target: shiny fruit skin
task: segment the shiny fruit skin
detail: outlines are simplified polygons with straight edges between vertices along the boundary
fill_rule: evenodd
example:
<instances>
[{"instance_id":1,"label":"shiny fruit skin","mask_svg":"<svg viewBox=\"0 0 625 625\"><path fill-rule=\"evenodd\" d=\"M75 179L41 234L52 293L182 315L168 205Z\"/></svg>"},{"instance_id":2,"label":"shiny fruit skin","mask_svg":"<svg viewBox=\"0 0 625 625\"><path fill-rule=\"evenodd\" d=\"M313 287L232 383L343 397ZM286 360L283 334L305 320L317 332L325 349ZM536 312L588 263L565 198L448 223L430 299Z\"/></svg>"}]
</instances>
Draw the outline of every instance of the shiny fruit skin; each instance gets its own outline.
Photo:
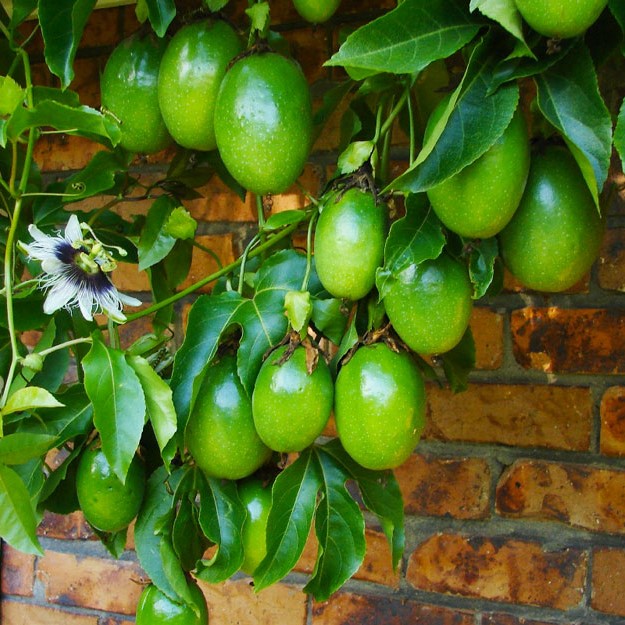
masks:
<instances>
[{"instance_id":1,"label":"shiny fruit skin","mask_svg":"<svg viewBox=\"0 0 625 625\"><path fill-rule=\"evenodd\" d=\"M137 455L133 458L124 483L119 480L101 449L87 448L82 454L76 474L76 491L81 510L89 523L98 530L105 532L117 532L127 527L137 514L142 503L146 480L144 465Z\"/></svg>"},{"instance_id":2,"label":"shiny fruit skin","mask_svg":"<svg viewBox=\"0 0 625 625\"><path fill-rule=\"evenodd\" d=\"M179 145L191 149L208 151L216 148L213 118L218 90L229 63L242 49L242 43L234 29L223 21L205 21L188 24L180 29L169 42L161 62L158 81L158 100L164 121L172 137Z\"/></svg>"},{"instance_id":3,"label":"shiny fruit skin","mask_svg":"<svg viewBox=\"0 0 625 625\"><path fill-rule=\"evenodd\" d=\"M136 613L136 625L208 625L209 620L206 600L196 583L190 583L189 588L194 604L198 611L197 615L191 606L173 601L153 584L146 586L140 597Z\"/></svg>"},{"instance_id":4,"label":"shiny fruit skin","mask_svg":"<svg viewBox=\"0 0 625 625\"><path fill-rule=\"evenodd\" d=\"M462 338L468 326L473 306L472 289L467 269L444 252L437 259L425 261L417 265L412 264L402 271L393 282L384 297L384 303L387 315L399 337L414 351L421 354L437 354L446 352L455 347Z\"/></svg>"},{"instance_id":5,"label":"shiny fruit skin","mask_svg":"<svg viewBox=\"0 0 625 625\"><path fill-rule=\"evenodd\" d=\"M246 393L238 376L235 356L227 355L210 365L203 380L186 429L187 447L199 467L208 476L235 480L248 476L264 464L271 454L271 450L263 444L255 429L252 415L251 402Z\"/></svg>"},{"instance_id":6,"label":"shiny fruit skin","mask_svg":"<svg viewBox=\"0 0 625 625\"><path fill-rule=\"evenodd\" d=\"M298 13L307 21L314 24L325 23L336 11L340 4L340 0L293 0L293 4Z\"/></svg>"},{"instance_id":7,"label":"shiny fruit skin","mask_svg":"<svg viewBox=\"0 0 625 625\"><path fill-rule=\"evenodd\" d=\"M382 264L386 231L386 216L384 207L376 202L372 194L353 188L334 199L330 199L323 208L316 227L314 242L314 254L316 271L323 286L333 297L357 300L367 295L374 285L376 270Z\"/></svg>"},{"instance_id":8,"label":"shiny fruit skin","mask_svg":"<svg viewBox=\"0 0 625 625\"><path fill-rule=\"evenodd\" d=\"M158 101L157 87L160 62L168 42L153 35L141 36L135 34L122 41L114 50L108 60L101 78L101 105L119 120L122 136L120 145L128 151L148 154L160 151L172 142L162 117Z\"/></svg>"},{"instance_id":9,"label":"shiny fruit skin","mask_svg":"<svg viewBox=\"0 0 625 625\"><path fill-rule=\"evenodd\" d=\"M490 238L503 229L511 219L520 202L527 179L530 163L530 146L526 122L521 112L518 108L509 125L500 138L478 159L444 182L428 190L427 195L436 214L446 227L460 235L469 238ZM432 119L435 123L445 106L437 110Z\"/></svg>"},{"instance_id":10,"label":"shiny fruit skin","mask_svg":"<svg viewBox=\"0 0 625 625\"><path fill-rule=\"evenodd\" d=\"M604 230L604 224L575 160L565 147L551 146L533 156L529 178L521 204L510 224L500 234L500 249L504 263L515 277L525 286L531 289L548 292L559 292L572 287L589 271L599 252Z\"/></svg>"},{"instance_id":11,"label":"shiny fruit skin","mask_svg":"<svg viewBox=\"0 0 625 625\"><path fill-rule=\"evenodd\" d=\"M335 417L339 438L348 454L360 465L373 470L392 469L402 464L411 454L419 439L425 425L425 387L421 376L411 356L406 352L396 353L382 343L359 348L348 362L340 369L335 386Z\"/></svg>"},{"instance_id":12,"label":"shiny fruit skin","mask_svg":"<svg viewBox=\"0 0 625 625\"><path fill-rule=\"evenodd\" d=\"M582 34L595 22L607 4L607 0L515 0L516 5L523 18L534 30L545 36L559 39L574 37Z\"/></svg>"},{"instance_id":13,"label":"shiny fruit skin","mask_svg":"<svg viewBox=\"0 0 625 625\"><path fill-rule=\"evenodd\" d=\"M241 535L244 552L244 561L240 569L248 575L253 575L256 569L267 553L266 539L267 527L267 522L272 502L272 492L270 486L265 487L259 479L249 478L238 483L238 491L239 497L248 513L241 529Z\"/></svg>"},{"instance_id":14,"label":"shiny fruit skin","mask_svg":"<svg viewBox=\"0 0 625 625\"><path fill-rule=\"evenodd\" d=\"M308 84L299 66L293 61L273 52L250 55L237 61L229 70L222 81L216 103L214 123L217 145L224 164L236 181L251 192L260 195L281 193L293 184L302 171L312 145L312 105Z\"/></svg>"},{"instance_id":15,"label":"shiny fruit skin","mask_svg":"<svg viewBox=\"0 0 625 625\"><path fill-rule=\"evenodd\" d=\"M313 443L323 430L328 420L332 409L334 387L332 377L325 361L320 357L313 372L309 374L307 368L305 347L299 345L284 363L276 364L288 348L287 346L280 347L270 354L263 364L256 380L252 398L252 408L256 430L264 443L274 451L283 452L296 452L304 449Z\"/></svg>"}]
</instances>

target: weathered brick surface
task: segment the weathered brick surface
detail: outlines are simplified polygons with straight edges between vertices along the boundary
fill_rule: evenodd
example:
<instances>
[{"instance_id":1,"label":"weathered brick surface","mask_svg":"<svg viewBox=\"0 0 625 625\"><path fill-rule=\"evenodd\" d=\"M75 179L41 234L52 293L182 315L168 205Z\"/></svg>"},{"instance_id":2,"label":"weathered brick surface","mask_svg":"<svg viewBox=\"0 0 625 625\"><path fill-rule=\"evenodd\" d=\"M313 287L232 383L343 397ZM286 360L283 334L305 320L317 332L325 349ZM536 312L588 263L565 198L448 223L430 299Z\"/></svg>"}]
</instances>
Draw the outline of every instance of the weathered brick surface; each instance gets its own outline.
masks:
<instances>
[{"instance_id":1,"label":"weathered brick surface","mask_svg":"<svg viewBox=\"0 0 625 625\"><path fill-rule=\"evenodd\" d=\"M545 606L561 609L568 609L578 605L583 597L587 559L586 554L578 549L567 549L551 552L535 542L504 538L472 537L441 533L430 537L418 546L410 557L406 578L416 588L433 592L445 593L512 603Z\"/></svg>"},{"instance_id":2,"label":"weathered brick surface","mask_svg":"<svg viewBox=\"0 0 625 625\"><path fill-rule=\"evenodd\" d=\"M572 450L585 450L589 448L592 419L592 397L589 389L580 387L541 386L490 384L471 384L466 392L453 395L448 389L440 389L433 385L428 387L428 417L425 434L427 438L501 444L523 447L541 447Z\"/></svg>"},{"instance_id":3,"label":"weathered brick surface","mask_svg":"<svg viewBox=\"0 0 625 625\"><path fill-rule=\"evenodd\" d=\"M367 596L342 592L334 595L329 601L313 605L312 625L404 625L415 623L421 625L473 625L475 619L468 611L447 609L440 607L421 604L415 601L396 599L391 597Z\"/></svg>"},{"instance_id":4,"label":"weathered brick surface","mask_svg":"<svg viewBox=\"0 0 625 625\"><path fill-rule=\"evenodd\" d=\"M1 556L2 568L0 576L0 594L26 596L31 596L33 592L35 557L29 554L25 554L12 548L3 542Z\"/></svg>"},{"instance_id":5,"label":"weathered brick surface","mask_svg":"<svg viewBox=\"0 0 625 625\"><path fill-rule=\"evenodd\" d=\"M134 614L142 588L140 582L144 580L144 573L136 563L125 560L116 560L92 557L82 557L71 554L48 551L38 563L36 576L43 586L47 601L58 605L77 606L125 614Z\"/></svg>"},{"instance_id":6,"label":"weathered brick surface","mask_svg":"<svg viewBox=\"0 0 625 625\"><path fill-rule=\"evenodd\" d=\"M0 603L0 612L3 625L99 625L98 615L84 615L72 613L55 607L42 606L19 603L7 600Z\"/></svg>"},{"instance_id":7,"label":"weathered brick surface","mask_svg":"<svg viewBox=\"0 0 625 625\"><path fill-rule=\"evenodd\" d=\"M554 520L593 531L625 534L625 471L600 469L587 466L549 462L520 460L513 464L501 479L497 489L496 505L499 513L507 516L545 520Z\"/></svg>"},{"instance_id":8,"label":"weathered brick surface","mask_svg":"<svg viewBox=\"0 0 625 625\"><path fill-rule=\"evenodd\" d=\"M592 607L599 611L614 615L625 616L625 594L623 590L625 586L625 550L615 549L596 549L593 554L592 577L592 594L591 599Z\"/></svg>"},{"instance_id":9,"label":"weathered brick surface","mask_svg":"<svg viewBox=\"0 0 625 625\"><path fill-rule=\"evenodd\" d=\"M625 454L625 387L611 387L603 395L600 408L601 419L600 442L600 449L603 454L620 456Z\"/></svg>"},{"instance_id":10,"label":"weathered brick surface","mask_svg":"<svg viewBox=\"0 0 625 625\"><path fill-rule=\"evenodd\" d=\"M96 537L80 510L66 515L58 514L47 512L44 517L41 524L38 528L38 534L43 536L68 540L84 540Z\"/></svg>"},{"instance_id":11,"label":"weathered brick surface","mask_svg":"<svg viewBox=\"0 0 625 625\"><path fill-rule=\"evenodd\" d=\"M301 587L284 584L277 584L263 590L256 594L248 578L247 579L230 580L218 585L211 585L200 582L201 589L205 595L209 609L211 625L258 625L284 623L295 625L305 625L307 613L307 602L305 594L301 592Z\"/></svg>"},{"instance_id":12,"label":"weathered brick surface","mask_svg":"<svg viewBox=\"0 0 625 625\"><path fill-rule=\"evenodd\" d=\"M521 617L519 618L511 615L498 613L496 614L489 614L482 617L481 625L552 625L554 621L549 622L532 620ZM573 625L573 623L569 624Z\"/></svg>"},{"instance_id":13,"label":"weathered brick surface","mask_svg":"<svg viewBox=\"0 0 625 625\"><path fill-rule=\"evenodd\" d=\"M619 291L625 291L625 229L619 228L607 230L603 242L598 265L597 275L600 286L604 289Z\"/></svg>"},{"instance_id":14,"label":"weathered brick surface","mask_svg":"<svg viewBox=\"0 0 625 625\"><path fill-rule=\"evenodd\" d=\"M475 306L473 310L470 325L474 337L476 348L476 369L492 370L496 369L501 365L503 358L503 316L487 308Z\"/></svg>"},{"instance_id":15,"label":"weathered brick surface","mask_svg":"<svg viewBox=\"0 0 625 625\"><path fill-rule=\"evenodd\" d=\"M407 514L425 516L449 516L460 519L485 518L489 515L490 497L490 469L487 461L476 458L437 458L422 454L415 454L396 470L396 476L401 488Z\"/></svg>"},{"instance_id":16,"label":"weathered brick surface","mask_svg":"<svg viewBox=\"0 0 625 625\"><path fill-rule=\"evenodd\" d=\"M625 351L625 311L621 309L581 309L573 310L550 307L548 308L524 308L513 312L511 316L511 328L513 339L513 349L516 360L525 368L562 373L618 374L625 372L625 361L622 356Z\"/></svg>"}]
</instances>

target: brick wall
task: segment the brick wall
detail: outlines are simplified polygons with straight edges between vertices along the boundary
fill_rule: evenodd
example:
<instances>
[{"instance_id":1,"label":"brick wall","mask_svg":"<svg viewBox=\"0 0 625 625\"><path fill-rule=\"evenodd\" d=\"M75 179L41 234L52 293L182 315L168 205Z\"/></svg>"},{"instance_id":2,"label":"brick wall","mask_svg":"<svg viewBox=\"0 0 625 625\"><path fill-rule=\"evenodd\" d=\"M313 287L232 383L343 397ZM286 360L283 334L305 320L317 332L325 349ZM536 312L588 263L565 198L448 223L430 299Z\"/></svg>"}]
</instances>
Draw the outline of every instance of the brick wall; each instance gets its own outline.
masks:
<instances>
[{"instance_id":1,"label":"brick wall","mask_svg":"<svg viewBox=\"0 0 625 625\"><path fill-rule=\"evenodd\" d=\"M625 623L625 297L625 206L617 201L611 209L601 258L585 280L569 292L551 296L525 292L509 278L503 294L480 301L471 320L477 345L477 365L467 392L457 395L433 386L429 388L428 427L417 452L397 473L405 499L407 518L407 549L400 573L393 573L384 536L374 525L367 530L368 552L364 565L351 581L327 603L313 603L300 591L314 562L314 544L308 547L296 570L286 581L255 595L247 577L240 576L217 586L204 585L213 625L253 624L338 625L345 623L448 625L540 625L551 623L595 625ZM1 622L5 625L121 625L132 622L143 576L129 539L128 551L117 561L108 557L78 512L68 516L46 515L40 531L46 555L37 558L2 547ZM368 19L389 3L346 1L330 25L314 28L302 23L286 0L274 2L273 19L291 43L313 86L333 78L332 70L320 67L336 44L338 27ZM227 262L239 255L255 226L252 206L237 199L216 179L203 188L204 198L186 204L201 224L201 241ZM89 23L76 66L75 87L88 105L99 105L97 76L113 46L136 27L132 8L101 11ZM54 135L38 145L37 160L48 176L63 175L84 165L94 147L90 143ZM313 195L320 190L332 165L338 129L335 122L319 140L301 181ZM137 272L117 272L117 283L125 291L145 292L148 284ZM136 172L148 180L166 166L166 154L136 162ZM303 193L296 189L274 199L273 211L304 206ZM197 249L191 272L193 280L215 269L213 258ZM122 210L143 212L148 207L134 202ZM126 327L128 341L146 328ZM51 81L40 66L35 73L42 84ZM395 149L399 169L404 152L400 140ZM190 302L183 302L178 312L181 325Z\"/></svg>"}]
</instances>

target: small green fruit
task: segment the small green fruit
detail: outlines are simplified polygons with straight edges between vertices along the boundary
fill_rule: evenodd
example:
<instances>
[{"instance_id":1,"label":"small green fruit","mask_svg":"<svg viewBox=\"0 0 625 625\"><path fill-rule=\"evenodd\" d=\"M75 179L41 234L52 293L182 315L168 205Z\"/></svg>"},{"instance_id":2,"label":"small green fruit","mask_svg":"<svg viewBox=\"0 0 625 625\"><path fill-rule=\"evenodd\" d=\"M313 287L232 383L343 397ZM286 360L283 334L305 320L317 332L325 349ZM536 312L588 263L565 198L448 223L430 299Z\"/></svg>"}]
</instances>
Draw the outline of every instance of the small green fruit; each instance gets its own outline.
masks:
<instances>
[{"instance_id":1,"label":"small green fruit","mask_svg":"<svg viewBox=\"0 0 625 625\"><path fill-rule=\"evenodd\" d=\"M238 491L239 497L248 513L241 529L241 535L244 552L244 561L240 569L249 575L253 575L256 569L267 553L266 537L267 531L267 522L272 502L272 492L270 486L264 486L260 480L252 478L238 482Z\"/></svg>"},{"instance_id":2,"label":"small green fruit","mask_svg":"<svg viewBox=\"0 0 625 625\"><path fill-rule=\"evenodd\" d=\"M544 36L561 39L575 37L584 33L597 19L607 4L608 0L515 0L517 8L527 23L535 30Z\"/></svg>"}]
</instances>

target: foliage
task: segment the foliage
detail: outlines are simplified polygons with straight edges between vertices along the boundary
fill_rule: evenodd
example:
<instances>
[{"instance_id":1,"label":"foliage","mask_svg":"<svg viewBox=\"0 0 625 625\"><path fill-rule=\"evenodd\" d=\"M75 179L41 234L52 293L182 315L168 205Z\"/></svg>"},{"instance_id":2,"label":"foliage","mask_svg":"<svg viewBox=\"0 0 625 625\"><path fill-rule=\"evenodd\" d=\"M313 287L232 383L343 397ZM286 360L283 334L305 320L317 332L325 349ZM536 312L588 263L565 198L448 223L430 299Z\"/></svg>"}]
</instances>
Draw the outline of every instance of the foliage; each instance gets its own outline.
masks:
<instances>
[{"instance_id":1,"label":"foliage","mask_svg":"<svg viewBox=\"0 0 625 625\"><path fill-rule=\"evenodd\" d=\"M543 37L524 24L513 0L403 0L393 9L352 31L325 65L344 69L346 78L326 92L316 106L311 134L320 137L328 120L341 111L341 137L335 152L338 173L320 198L304 190L309 205L271 214L258 196L258 227L239 259L183 289L193 251L212 254L196 240L197 225L184 203L201 196L203 185L216 175L243 199L247 192L222 163L218 150L202 152L176 147L160 180L146 184L133 168L137 156L121 148L121 121L106 111L86 106L71 88L77 49L87 23L98 20L94 0L13 0L11 16L0 10L0 208L3 279L0 308L0 538L26 553L42 553L36 530L45 510L74 511L75 469L86 446L96 439L118 479L123 482L137 452L148 470L146 491L135 528L136 553L149 578L169 599L193 603L189 576L216 583L239 572L244 556L240 530L246 514L234 482L203 474L185 447L185 430L208 366L226 352L236 352L237 372L249 397L267 352L281 344L306 342L309 359L326 358L334 375L359 345L383 340L396 351L406 349L385 316L384 300L401 273L446 253L462 264L471 280L474 300L490 295L502 284L498 239L467 240L445 228L429 205L427 191L470 165L498 141L520 106L536 144L566 144L599 210L610 195L609 169L613 148L625 163L625 83L604 85L601 74L609 65L623 67L625 15L620 2L611 2L595 25L578 38L560 41ZM325 437L291 457L276 455L258 473L273 488L266 556L253 575L257 591L283 579L297 563L313 530L318 544L316 564L304 590L323 601L354 575L365 558L365 519L376 518L390 543L393 567L400 564L404 547L403 504L392 470L374 471L362 467L344 451L339 437ZM354 303L330 296L315 270L312 244L319 213L353 186L373 194L392 219L372 291ZM43 178L34 157L36 144L52 132L82 137L94 144L94 155L83 169L58 182ZM466 387L475 359L475 348L469 328L455 348L428 361L411 353L424 376L460 392ZM172 35L184 21L175 0L136 0L136 15L159 39ZM117 292L109 279L121 262L134 264L150 280L151 296L134 312L127 306L142 303ZM246 11L251 52L262 54L269 42L285 50L271 26L270 4L257 1ZM40 30L46 66L59 79L59 89L34 84L29 51ZM399 176L390 176L391 143L402 132L409 164ZM182 341L171 338L176 302L193 298ZM120 325L150 322L152 330L127 347L120 341ZM123 549L125 532L97 534L114 556ZM432 105L447 95L442 115L424 140L424 128ZM120 207L141 198L152 206L144 217L130 218ZM236 0L197 0L203 12L229 10ZM444 89L427 85L433 67L445 76ZM308 241L303 253L292 244L296 233ZM213 291L194 297L207 284Z\"/></svg>"}]
</instances>

